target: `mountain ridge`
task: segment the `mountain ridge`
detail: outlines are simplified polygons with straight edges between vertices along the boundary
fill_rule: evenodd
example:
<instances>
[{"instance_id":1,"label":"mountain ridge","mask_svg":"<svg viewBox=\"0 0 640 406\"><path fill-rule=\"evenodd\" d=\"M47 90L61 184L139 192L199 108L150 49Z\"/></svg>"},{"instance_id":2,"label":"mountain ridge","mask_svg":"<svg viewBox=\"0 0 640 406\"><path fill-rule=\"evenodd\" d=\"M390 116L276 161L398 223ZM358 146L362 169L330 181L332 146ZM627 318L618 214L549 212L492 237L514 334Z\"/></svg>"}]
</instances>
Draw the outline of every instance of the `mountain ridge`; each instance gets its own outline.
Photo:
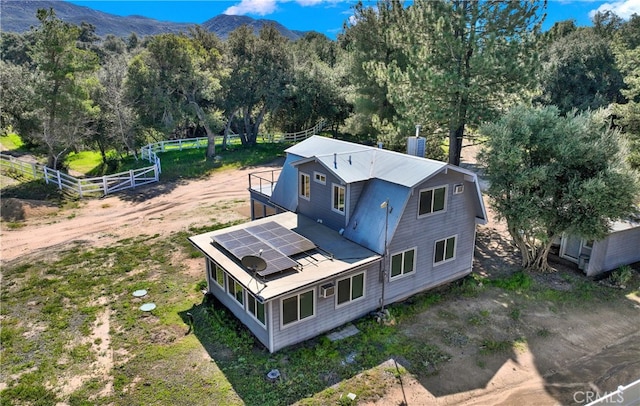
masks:
<instances>
[{"instance_id":1,"label":"mountain ridge","mask_svg":"<svg viewBox=\"0 0 640 406\"><path fill-rule=\"evenodd\" d=\"M139 36L155 35L165 33L174 33L187 32L189 28L198 25L224 39L234 30L242 25L248 25L258 32L265 24L274 24L276 28L282 35L291 40L295 40L303 36L306 32L291 30L274 20L261 19L257 20L247 16L239 16L222 14L215 16L200 24L196 23L179 23L167 21L162 21L138 15L120 16L95 10L89 7L76 5L65 1L47 0L0 0L0 31L24 33L34 26L39 26L39 21L36 16L37 10L41 8L53 8L57 17L66 22L78 25L84 22L94 25L96 29L96 34L102 37L111 34L120 37L127 37L134 32Z\"/></svg>"}]
</instances>

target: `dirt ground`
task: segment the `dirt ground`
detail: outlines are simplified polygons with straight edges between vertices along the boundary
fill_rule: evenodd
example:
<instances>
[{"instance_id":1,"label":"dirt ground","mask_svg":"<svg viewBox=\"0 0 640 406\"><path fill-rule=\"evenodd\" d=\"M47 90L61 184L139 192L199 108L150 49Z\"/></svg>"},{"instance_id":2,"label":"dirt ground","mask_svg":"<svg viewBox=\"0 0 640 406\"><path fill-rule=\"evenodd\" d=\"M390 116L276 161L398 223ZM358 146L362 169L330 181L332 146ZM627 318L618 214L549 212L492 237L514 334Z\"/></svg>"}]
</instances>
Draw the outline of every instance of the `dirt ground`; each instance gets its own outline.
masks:
<instances>
[{"instance_id":1,"label":"dirt ground","mask_svg":"<svg viewBox=\"0 0 640 406\"><path fill-rule=\"evenodd\" d=\"M370 405L546 405L587 403L584 393L590 391L609 391L638 379L640 374L640 298L631 294L627 303L595 308L554 308L545 303L519 311L518 296L493 297L485 292L476 297L464 298L437 305L422 314L402 333L428 338L438 343L452 357L432 376L419 382L405 374L400 382L395 379L383 397ZM153 185L100 199L81 201L77 207L61 210L41 202L2 199L2 219L13 217L22 221L23 227L10 228L4 220L0 231L1 265L20 257L50 255L60 248L76 245L106 246L119 240L144 234L165 235L210 223L219 213L221 207L230 204L234 209L225 211L225 221L249 217L248 173L270 168L274 165L221 172L207 179ZM475 270L482 273L508 272L516 267L515 255L509 244L502 225L491 215L489 224L479 228ZM475 343L487 337L498 341L525 338L521 347L505 353L480 355L481 349ZM470 323L479 314L492 314L492 324ZM202 272L202 261L191 261L192 273ZM390 365L400 365L411 370L404 360L389 360ZM99 333L105 336L103 342L109 343L109 330L103 328ZM562 289L563 280L556 280L557 289ZM109 374L107 362L104 373Z\"/></svg>"}]
</instances>

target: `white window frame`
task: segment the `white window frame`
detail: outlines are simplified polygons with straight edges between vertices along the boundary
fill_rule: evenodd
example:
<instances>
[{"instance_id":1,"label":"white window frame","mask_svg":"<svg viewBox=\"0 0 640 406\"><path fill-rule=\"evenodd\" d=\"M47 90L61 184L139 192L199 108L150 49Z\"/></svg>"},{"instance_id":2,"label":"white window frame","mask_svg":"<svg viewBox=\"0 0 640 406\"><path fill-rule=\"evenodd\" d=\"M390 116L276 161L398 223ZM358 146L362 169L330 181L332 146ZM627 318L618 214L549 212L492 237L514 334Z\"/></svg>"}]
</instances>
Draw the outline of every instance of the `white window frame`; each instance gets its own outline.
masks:
<instances>
[{"instance_id":1,"label":"white window frame","mask_svg":"<svg viewBox=\"0 0 640 406\"><path fill-rule=\"evenodd\" d=\"M224 290L225 288L225 284L226 274L223 268L213 261L209 260L208 263L209 263L210 277L215 283L216 285L220 287ZM217 278L219 271L221 272L222 276L222 283L221 285Z\"/></svg>"},{"instance_id":2,"label":"white window frame","mask_svg":"<svg viewBox=\"0 0 640 406\"><path fill-rule=\"evenodd\" d=\"M458 236L459 235L455 234L439 240L434 241L433 265L436 266L456 260L457 250L457 244ZM437 249L437 244L441 242L445 243L443 254L443 259L438 262L436 257ZM447 240L454 238L453 245L453 254L451 258L446 258L447 246Z\"/></svg>"},{"instance_id":3,"label":"white window frame","mask_svg":"<svg viewBox=\"0 0 640 406\"><path fill-rule=\"evenodd\" d=\"M432 216L440 213L444 213L447 211L448 201L448 185L442 185L438 186L421 189L418 194L418 198L417 217L422 218ZM444 189L444 204L442 210L435 211L433 210L435 194L434 191L439 189ZM431 196L430 209L431 211L427 213L421 214L420 211L422 197L422 193L432 191Z\"/></svg>"},{"instance_id":4,"label":"white window frame","mask_svg":"<svg viewBox=\"0 0 640 406\"><path fill-rule=\"evenodd\" d=\"M390 280L396 280L404 277L413 275L416 273L417 259L417 247L413 247L408 249L401 251L396 252L390 255L389 262L389 276ZM398 255L402 255L402 266L401 273L397 275L393 276L392 271L393 258ZM412 251L413 251L413 268L409 271L404 270L404 257L406 253Z\"/></svg>"},{"instance_id":5,"label":"white window frame","mask_svg":"<svg viewBox=\"0 0 640 406\"><path fill-rule=\"evenodd\" d=\"M292 295L282 298L280 302L280 325L281 329L287 328L315 318L316 317L317 309L316 300L317 302L317 293L315 288L311 288ZM284 324L284 301L294 297L296 297L297 309L297 320ZM300 320L300 296L311 291L313 295L312 308L312 314Z\"/></svg>"},{"instance_id":6,"label":"white window frame","mask_svg":"<svg viewBox=\"0 0 640 406\"><path fill-rule=\"evenodd\" d=\"M299 197L304 199L306 200L310 200L311 186L311 179L309 174L302 172L300 172L298 181ZM308 187L308 195L305 195L303 189L303 178L306 179L306 183Z\"/></svg>"},{"instance_id":7,"label":"white window frame","mask_svg":"<svg viewBox=\"0 0 640 406\"><path fill-rule=\"evenodd\" d=\"M321 172L314 171L314 181L317 183L324 185L326 185L326 175L323 173L319 173Z\"/></svg>"},{"instance_id":8,"label":"white window frame","mask_svg":"<svg viewBox=\"0 0 640 406\"><path fill-rule=\"evenodd\" d=\"M333 211L340 214L345 215L346 211L346 187L342 185L334 183L332 185L332 199L331 203L332 211ZM344 194L343 209L343 210L338 209L335 204L336 200L336 190L342 190Z\"/></svg>"},{"instance_id":9,"label":"white window frame","mask_svg":"<svg viewBox=\"0 0 640 406\"><path fill-rule=\"evenodd\" d=\"M227 291L228 295L232 297L235 303L244 308L246 302L245 295L245 290L243 286L230 275L227 275ZM242 302L238 301L236 294L236 285L242 289Z\"/></svg>"},{"instance_id":10,"label":"white window frame","mask_svg":"<svg viewBox=\"0 0 640 406\"><path fill-rule=\"evenodd\" d=\"M356 302L364 299L366 295L366 276L365 272L361 272L352 275L348 277L337 280L335 287L336 288L335 301L336 308L342 307ZM345 280L349 280L349 300L342 303L338 302L339 298L340 286L340 282ZM353 278L362 275L362 294L360 297L353 299Z\"/></svg>"},{"instance_id":11,"label":"white window frame","mask_svg":"<svg viewBox=\"0 0 640 406\"><path fill-rule=\"evenodd\" d=\"M261 302L251 293L247 292L246 297L247 306L246 304L247 311L258 323L264 327L266 327L267 314L266 309L266 304ZM260 320L257 315L258 307L261 303L263 311L264 321ZM255 309L251 309L251 300L252 298L255 304Z\"/></svg>"}]
</instances>

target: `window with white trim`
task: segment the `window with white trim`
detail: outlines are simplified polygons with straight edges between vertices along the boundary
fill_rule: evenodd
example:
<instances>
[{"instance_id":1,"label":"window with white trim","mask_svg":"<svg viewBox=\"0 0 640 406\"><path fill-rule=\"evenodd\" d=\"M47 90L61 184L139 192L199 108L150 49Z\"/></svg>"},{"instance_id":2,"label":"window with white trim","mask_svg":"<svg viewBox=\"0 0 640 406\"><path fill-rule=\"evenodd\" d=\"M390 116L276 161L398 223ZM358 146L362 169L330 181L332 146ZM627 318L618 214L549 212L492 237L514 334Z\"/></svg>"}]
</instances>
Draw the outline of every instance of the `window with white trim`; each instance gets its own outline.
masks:
<instances>
[{"instance_id":1,"label":"window with white trim","mask_svg":"<svg viewBox=\"0 0 640 406\"><path fill-rule=\"evenodd\" d=\"M322 173L318 172L314 172L314 181L323 185L327 184L326 183L326 175Z\"/></svg>"},{"instance_id":2,"label":"window with white trim","mask_svg":"<svg viewBox=\"0 0 640 406\"><path fill-rule=\"evenodd\" d=\"M430 215L442 211L446 211L446 204L447 186L445 186L420 190L418 213L418 217Z\"/></svg>"},{"instance_id":3,"label":"window with white trim","mask_svg":"<svg viewBox=\"0 0 640 406\"><path fill-rule=\"evenodd\" d=\"M281 322L283 326L298 322L315 315L315 310L314 289L283 299L281 307Z\"/></svg>"},{"instance_id":4,"label":"window with white trim","mask_svg":"<svg viewBox=\"0 0 640 406\"><path fill-rule=\"evenodd\" d=\"M455 259L456 245L456 236L452 236L445 239L439 240L435 242L434 257L434 264L438 264L446 262Z\"/></svg>"},{"instance_id":5,"label":"window with white trim","mask_svg":"<svg viewBox=\"0 0 640 406\"><path fill-rule=\"evenodd\" d=\"M415 259L416 247L408 250L395 254L391 256L391 278L399 277L405 275L409 274L415 271Z\"/></svg>"},{"instance_id":6,"label":"window with white trim","mask_svg":"<svg viewBox=\"0 0 640 406\"><path fill-rule=\"evenodd\" d=\"M216 281L218 285L224 288L224 276L225 274L223 269L218 265L214 262L210 261L209 263L210 269L210 276L212 280Z\"/></svg>"},{"instance_id":7,"label":"window with white trim","mask_svg":"<svg viewBox=\"0 0 640 406\"><path fill-rule=\"evenodd\" d=\"M227 278L227 292L233 297L234 297L237 302L242 305L244 304L244 290L242 286L229 275Z\"/></svg>"},{"instance_id":8,"label":"window with white trim","mask_svg":"<svg viewBox=\"0 0 640 406\"><path fill-rule=\"evenodd\" d=\"M364 273L360 273L344 279L338 280L337 285L337 305L341 305L364 297Z\"/></svg>"},{"instance_id":9,"label":"window with white trim","mask_svg":"<svg viewBox=\"0 0 640 406\"><path fill-rule=\"evenodd\" d=\"M256 297L249 293L247 293L247 311L263 325L265 325L266 321L266 316L265 307L264 303L260 302Z\"/></svg>"},{"instance_id":10,"label":"window with white trim","mask_svg":"<svg viewBox=\"0 0 640 406\"><path fill-rule=\"evenodd\" d=\"M299 196L305 199L309 200L310 198L310 177L308 174L300 172L299 177Z\"/></svg>"},{"instance_id":11,"label":"window with white trim","mask_svg":"<svg viewBox=\"0 0 640 406\"><path fill-rule=\"evenodd\" d=\"M333 211L336 211L340 213L344 214L345 210L345 188L346 187L334 184L333 187L332 199L333 203L332 207Z\"/></svg>"}]
</instances>

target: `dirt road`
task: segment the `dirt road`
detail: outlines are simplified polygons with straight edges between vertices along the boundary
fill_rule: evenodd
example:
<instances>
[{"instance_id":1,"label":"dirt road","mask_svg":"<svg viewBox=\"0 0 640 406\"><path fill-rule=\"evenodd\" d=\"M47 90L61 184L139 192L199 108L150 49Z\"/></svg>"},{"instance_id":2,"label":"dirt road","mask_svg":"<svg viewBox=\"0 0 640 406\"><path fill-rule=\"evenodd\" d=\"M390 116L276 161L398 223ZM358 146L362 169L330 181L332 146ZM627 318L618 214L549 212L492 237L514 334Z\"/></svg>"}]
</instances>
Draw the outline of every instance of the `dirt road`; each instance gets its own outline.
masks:
<instances>
[{"instance_id":1,"label":"dirt road","mask_svg":"<svg viewBox=\"0 0 640 406\"><path fill-rule=\"evenodd\" d=\"M162 184L155 184L102 198L82 200L77 207L60 210L42 202L28 202L6 199L2 202L3 218L10 216L9 211L19 212L14 216L25 218L20 228L10 229L4 224L0 233L2 262L8 262L22 255L45 251L75 243L96 246L104 246L121 239L146 234L156 234L165 235L194 226L202 226L214 221L228 222L235 219L229 217L222 219L217 218L222 202L244 207L236 218L249 216L248 173L275 168L272 164L268 166L218 172L206 179Z\"/></svg>"}]
</instances>

